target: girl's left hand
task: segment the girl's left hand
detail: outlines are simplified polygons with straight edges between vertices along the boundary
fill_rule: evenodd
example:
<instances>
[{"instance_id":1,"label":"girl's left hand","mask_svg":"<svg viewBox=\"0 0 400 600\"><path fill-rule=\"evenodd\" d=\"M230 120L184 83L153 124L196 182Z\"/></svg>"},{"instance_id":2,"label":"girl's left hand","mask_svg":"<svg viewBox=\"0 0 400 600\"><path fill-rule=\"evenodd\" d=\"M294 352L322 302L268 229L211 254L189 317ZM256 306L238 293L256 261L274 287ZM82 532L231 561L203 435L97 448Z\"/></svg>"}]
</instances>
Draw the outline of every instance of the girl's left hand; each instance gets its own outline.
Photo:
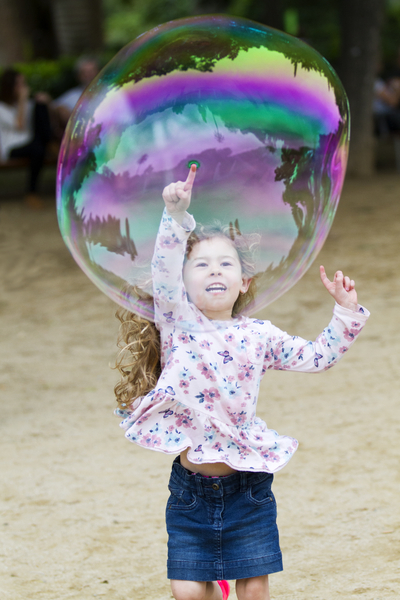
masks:
<instances>
[{"instance_id":1,"label":"girl's left hand","mask_svg":"<svg viewBox=\"0 0 400 600\"><path fill-rule=\"evenodd\" d=\"M343 275L342 271L337 271L332 282L327 277L324 267L320 265L320 275L322 283L338 304L351 310L356 311L358 302L357 299L357 293L355 289L355 282L348 277Z\"/></svg>"}]
</instances>

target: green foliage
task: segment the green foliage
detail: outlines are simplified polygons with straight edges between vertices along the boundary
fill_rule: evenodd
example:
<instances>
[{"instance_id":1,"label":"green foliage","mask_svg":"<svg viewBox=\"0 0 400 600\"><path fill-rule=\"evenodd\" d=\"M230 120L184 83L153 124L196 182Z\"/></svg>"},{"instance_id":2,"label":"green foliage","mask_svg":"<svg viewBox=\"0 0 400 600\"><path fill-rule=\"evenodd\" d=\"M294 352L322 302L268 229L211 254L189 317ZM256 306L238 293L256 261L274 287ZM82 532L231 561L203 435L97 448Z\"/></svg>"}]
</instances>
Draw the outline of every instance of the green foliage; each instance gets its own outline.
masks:
<instances>
[{"instance_id":1,"label":"green foliage","mask_svg":"<svg viewBox=\"0 0 400 600\"><path fill-rule=\"evenodd\" d=\"M396 63L396 59L400 50L400 0L387 0L386 18L384 23L381 41L382 39L382 60L383 66L388 73L396 66L399 67Z\"/></svg>"},{"instance_id":2,"label":"green foliage","mask_svg":"<svg viewBox=\"0 0 400 600\"><path fill-rule=\"evenodd\" d=\"M299 16L299 11L295 9L291 8L284 11L283 20L284 28L285 32L298 37L300 29Z\"/></svg>"},{"instance_id":3,"label":"green foliage","mask_svg":"<svg viewBox=\"0 0 400 600\"><path fill-rule=\"evenodd\" d=\"M251 8L252 0L232 0L232 1L229 8L229 13L233 15L243 17L247 17Z\"/></svg>"},{"instance_id":4,"label":"green foliage","mask_svg":"<svg viewBox=\"0 0 400 600\"><path fill-rule=\"evenodd\" d=\"M105 34L107 47L116 51L142 33L160 24L171 20L200 14L219 13L225 13L256 20L268 24L266 19L269 14L264 5L265 0L242 0L217 0L213 2L206 0L148 0L144 2L137 0L103 0L103 6L105 17ZM282 11L282 21L287 32L303 38L330 60L337 58L340 51L340 35L337 11L338 0L281 0L280 4Z\"/></svg>"},{"instance_id":5,"label":"green foliage","mask_svg":"<svg viewBox=\"0 0 400 600\"><path fill-rule=\"evenodd\" d=\"M52 98L56 98L68 89L75 86L76 82L73 69L76 58L63 58L57 61L53 60L39 60L31 62L14 64L13 67L24 75L33 94L40 91L48 93Z\"/></svg>"},{"instance_id":6,"label":"green foliage","mask_svg":"<svg viewBox=\"0 0 400 600\"><path fill-rule=\"evenodd\" d=\"M297 15L297 31L296 35L306 41L322 54L330 62L335 63L338 59L340 55L340 27L338 9L339 0L289 0L285 3L287 7L286 11L296 11Z\"/></svg>"},{"instance_id":7,"label":"green foliage","mask_svg":"<svg viewBox=\"0 0 400 600\"><path fill-rule=\"evenodd\" d=\"M195 12L197 3L196 0L181 0L177 2L174 0L147 0L146 2L131 0L103 0L103 5L105 17L105 29L106 45L116 51L133 40L142 33L160 24L176 19L192 16Z\"/></svg>"},{"instance_id":8,"label":"green foliage","mask_svg":"<svg viewBox=\"0 0 400 600\"><path fill-rule=\"evenodd\" d=\"M104 25L106 48L101 61L104 65L125 45L144 32L160 24L171 20L200 14L225 13L261 21L261 11L264 10L264 16L266 21L269 13L263 9L266 0L178 0L117 0L103 0ZM298 36L315 48L335 66L340 56L341 48L341 41L339 17L339 0L277 0L282 12L283 27L287 32ZM46 91L54 98L76 85L74 71L75 57L65 57L58 60L39 60L13 65L24 74L33 93L39 91ZM400 45L400 0L386 0L386 15L382 37L382 55L386 71L390 71L394 65L396 55Z\"/></svg>"},{"instance_id":9,"label":"green foliage","mask_svg":"<svg viewBox=\"0 0 400 600\"><path fill-rule=\"evenodd\" d=\"M171 20L200 14L225 13L267 23L274 2L274 13L281 11L284 30L303 39L315 48L334 65L339 61L341 50L341 35L339 17L340 0L178 0L125 0L103 0L105 19L104 25L107 48L114 53L142 33L160 24ZM400 0L386 0L386 17L383 29L382 42L385 63L389 65L394 59L400 41Z\"/></svg>"}]
</instances>

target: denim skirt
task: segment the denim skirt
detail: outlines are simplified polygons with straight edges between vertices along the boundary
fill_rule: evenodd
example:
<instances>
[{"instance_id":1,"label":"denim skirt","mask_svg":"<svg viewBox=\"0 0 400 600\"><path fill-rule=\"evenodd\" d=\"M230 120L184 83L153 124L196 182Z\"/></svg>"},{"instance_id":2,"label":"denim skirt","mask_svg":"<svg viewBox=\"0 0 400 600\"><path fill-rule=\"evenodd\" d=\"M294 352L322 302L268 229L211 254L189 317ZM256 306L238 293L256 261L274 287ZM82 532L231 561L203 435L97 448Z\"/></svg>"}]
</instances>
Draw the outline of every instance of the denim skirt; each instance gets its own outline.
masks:
<instances>
[{"instance_id":1,"label":"denim skirt","mask_svg":"<svg viewBox=\"0 0 400 600\"><path fill-rule=\"evenodd\" d=\"M178 456L174 461L169 484L170 496L167 503L166 514L166 522L168 535L168 579L199 581L231 580L262 576L283 570L276 518L277 514L275 499L271 490L273 475L268 473L239 472L223 477L206 477L193 473L182 467Z\"/></svg>"}]
</instances>

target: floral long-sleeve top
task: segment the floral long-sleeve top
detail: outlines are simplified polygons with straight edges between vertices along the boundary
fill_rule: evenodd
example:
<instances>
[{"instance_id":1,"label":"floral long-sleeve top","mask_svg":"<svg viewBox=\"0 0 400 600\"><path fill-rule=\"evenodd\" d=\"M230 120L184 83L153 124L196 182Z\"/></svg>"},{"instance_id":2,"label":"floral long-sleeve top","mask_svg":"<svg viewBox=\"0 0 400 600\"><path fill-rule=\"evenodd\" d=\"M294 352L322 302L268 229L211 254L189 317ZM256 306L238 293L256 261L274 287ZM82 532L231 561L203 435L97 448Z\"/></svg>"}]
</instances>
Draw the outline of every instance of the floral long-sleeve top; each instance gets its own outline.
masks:
<instances>
[{"instance_id":1,"label":"floral long-sleeve top","mask_svg":"<svg viewBox=\"0 0 400 600\"><path fill-rule=\"evenodd\" d=\"M357 313L335 304L332 320L314 342L287 334L267 321L241 316L230 321L210 321L188 299L184 287L182 274L187 238L195 226L194 218L187 214L181 226L164 210L156 242L152 265L156 325L160 329L162 352L161 359L162 373L153 391L135 401L127 411L116 410L117 415L125 417L121 424L129 440L145 447L167 453L176 454L188 448L188 458L192 463L223 462L238 470L276 472L287 463L297 448L298 442L290 437L279 435L256 416L256 407L261 379L268 370L273 369L315 373L332 367L345 353L359 334L369 315L367 310L358 305Z\"/></svg>"}]
</instances>

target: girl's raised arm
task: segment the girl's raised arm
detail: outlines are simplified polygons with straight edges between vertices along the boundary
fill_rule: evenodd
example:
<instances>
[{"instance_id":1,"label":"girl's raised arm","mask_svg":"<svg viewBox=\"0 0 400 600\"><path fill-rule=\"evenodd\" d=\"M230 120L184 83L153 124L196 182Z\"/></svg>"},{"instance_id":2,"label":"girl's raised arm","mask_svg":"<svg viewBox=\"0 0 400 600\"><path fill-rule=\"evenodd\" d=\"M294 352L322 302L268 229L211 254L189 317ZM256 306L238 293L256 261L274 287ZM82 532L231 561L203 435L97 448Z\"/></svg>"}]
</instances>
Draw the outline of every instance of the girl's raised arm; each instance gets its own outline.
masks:
<instances>
[{"instance_id":1,"label":"girl's raised arm","mask_svg":"<svg viewBox=\"0 0 400 600\"><path fill-rule=\"evenodd\" d=\"M188 176L185 182L177 181L179 182L172 183L165 187L162 194L168 213L180 224L182 223L186 210L190 207L191 195L196 173L196 165L192 164Z\"/></svg>"},{"instance_id":2,"label":"girl's raised arm","mask_svg":"<svg viewBox=\"0 0 400 600\"><path fill-rule=\"evenodd\" d=\"M187 298L183 283L182 272L187 241L188 237L195 227L194 218L185 211L190 205L191 193L196 173L196 167L192 166L186 181L173 183L166 187L163 192L163 197L166 207L163 214L156 240L152 263L153 292L155 308L155 319L156 323L174 322L178 316L183 314L187 305Z\"/></svg>"}]
</instances>

